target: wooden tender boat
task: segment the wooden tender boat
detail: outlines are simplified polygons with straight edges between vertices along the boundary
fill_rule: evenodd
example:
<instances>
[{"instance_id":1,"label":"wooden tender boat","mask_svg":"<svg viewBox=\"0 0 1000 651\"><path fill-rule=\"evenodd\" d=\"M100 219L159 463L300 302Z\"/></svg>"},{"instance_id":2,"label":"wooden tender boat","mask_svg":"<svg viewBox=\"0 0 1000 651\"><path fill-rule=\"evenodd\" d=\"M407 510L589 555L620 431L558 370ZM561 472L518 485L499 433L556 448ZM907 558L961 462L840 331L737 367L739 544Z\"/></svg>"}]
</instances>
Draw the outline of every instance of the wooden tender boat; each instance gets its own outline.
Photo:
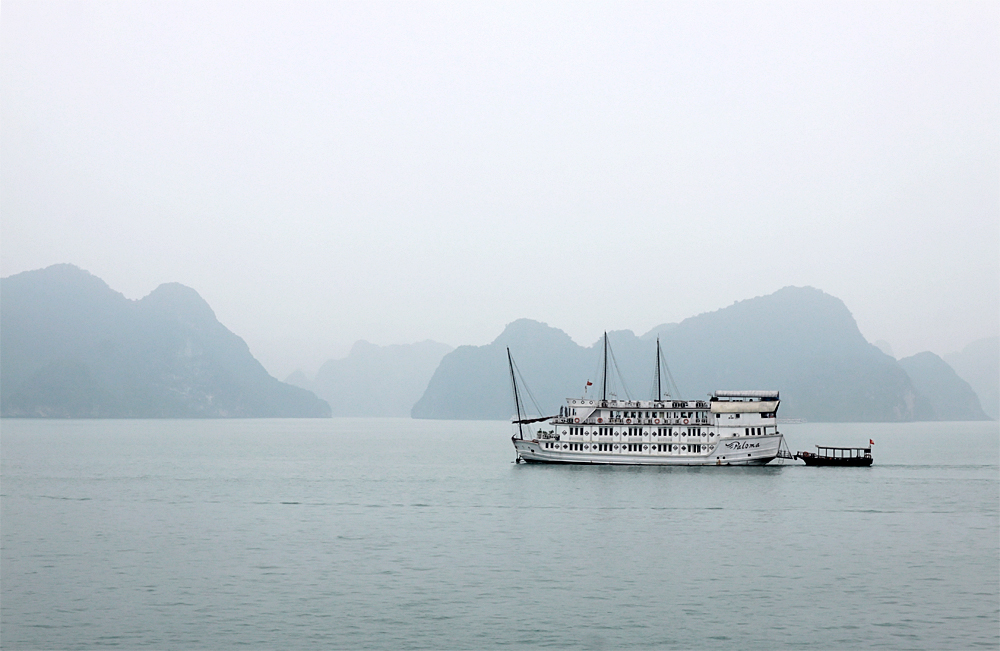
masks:
<instances>
[{"instance_id":1,"label":"wooden tender boat","mask_svg":"<svg viewBox=\"0 0 1000 651\"><path fill-rule=\"evenodd\" d=\"M797 452L795 457L803 460L807 465L814 466L870 466L874 463L871 454L871 447L863 448L817 446L817 453L803 452Z\"/></svg>"}]
</instances>

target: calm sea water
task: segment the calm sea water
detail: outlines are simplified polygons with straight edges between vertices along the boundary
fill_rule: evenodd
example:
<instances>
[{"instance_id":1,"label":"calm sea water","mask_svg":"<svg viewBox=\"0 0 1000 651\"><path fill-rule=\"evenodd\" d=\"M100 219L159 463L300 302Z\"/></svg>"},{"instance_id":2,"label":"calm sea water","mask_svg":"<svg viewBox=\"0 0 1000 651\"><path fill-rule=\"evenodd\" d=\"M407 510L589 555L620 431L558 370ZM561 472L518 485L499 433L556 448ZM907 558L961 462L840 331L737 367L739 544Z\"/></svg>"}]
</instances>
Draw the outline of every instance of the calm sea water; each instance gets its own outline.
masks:
<instances>
[{"instance_id":1,"label":"calm sea water","mask_svg":"<svg viewBox=\"0 0 1000 651\"><path fill-rule=\"evenodd\" d=\"M545 647L597 649L963 649L1000 646L1000 434L997 423L933 423L894 425L785 425L790 449L811 451L813 443L860 445L875 438L873 469L808 468L798 463L755 468L630 468L514 465L508 423L372 419L327 420L165 421L65 421L5 420L0 423L2 490L0 497L0 643L5 649L230 648L472 649Z\"/></svg>"}]
</instances>

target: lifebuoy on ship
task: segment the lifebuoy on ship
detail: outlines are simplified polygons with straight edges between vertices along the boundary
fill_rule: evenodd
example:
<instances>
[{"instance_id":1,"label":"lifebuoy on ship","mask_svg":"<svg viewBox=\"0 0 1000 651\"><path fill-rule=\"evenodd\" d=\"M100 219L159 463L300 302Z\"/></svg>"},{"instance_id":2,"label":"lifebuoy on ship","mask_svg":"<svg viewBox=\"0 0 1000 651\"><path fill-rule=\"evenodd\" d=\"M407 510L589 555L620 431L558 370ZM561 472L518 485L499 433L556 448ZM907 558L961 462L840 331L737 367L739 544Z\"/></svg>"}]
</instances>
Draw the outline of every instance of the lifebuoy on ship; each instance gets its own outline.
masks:
<instances>
[{"instance_id":1,"label":"lifebuoy on ship","mask_svg":"<svg viewBox=\"0 0 1000 651\"><path fill-rule=\"evenodd\" d=\"M631 423L631 419L626 419L626 423L629 424Z\"/></svg>"},{"instance_id":2,"label":"lifebuoy on ship","mask_svg":"<svg viewBox=\"0 0 1000 651\"><path fill-rule=\"evenodd\" d=\"M602 418L598 418L597 421L598 423L602 423L603 421L603 419Z\"/></svg>"},{"instance_id":3,"label":"lifebuoy on ship","mask_svg":"<svg viewBox=\"0 0 1000 651\"><path fill-rule=\"evenodd\" d=\"M689 422L689 420L688 419L684 419L683 422L684 424L688 424Z\"/></svg>"},{"instance_id":4,"label":"lifebuoy on ship","mask_svg":"<svg viewBox=\"0 0 1000 651\"><path fill-rule=\"evenodd\" d=\"M574 421L575 423L579 423L580 421L580 419L579 418L575 418Z\"/></svg>"},{"instance_id":5,"label":"lifebuoy on ship","mask_svg":"<svg viewBox=\"0 0 1000 651\"><path fill-rule=\"evenodd\" d=\"M659 419L655 419L654 422L655 424L659 424L660 422L660 420Z\"/></svg>"}]
</instances>

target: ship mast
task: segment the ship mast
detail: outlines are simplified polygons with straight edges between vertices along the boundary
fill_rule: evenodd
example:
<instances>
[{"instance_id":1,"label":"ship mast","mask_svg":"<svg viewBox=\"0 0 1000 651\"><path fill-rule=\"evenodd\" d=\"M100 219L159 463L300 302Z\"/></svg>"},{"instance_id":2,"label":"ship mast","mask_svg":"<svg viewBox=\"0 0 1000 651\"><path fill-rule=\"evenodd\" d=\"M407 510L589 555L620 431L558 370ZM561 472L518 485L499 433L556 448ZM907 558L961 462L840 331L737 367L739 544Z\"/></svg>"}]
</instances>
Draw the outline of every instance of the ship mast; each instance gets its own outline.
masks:
<instances>
[{"instance_id":1,"label":"ship mast","mask_svg":"<svg viewBox=\"0 0 1000 651\"><path fill-rule=\"evenodd\" d=\"M607 375L608 368L607 365L607 360L608 346L607 333L605 330L604 337L604 355L603 370L602 393L602 402L606 401Z\"/></svg>"},{"instance_id":2,"label":"ship mast","mask_svg":"<svg viewBox=\"0 0 1000 651\"><path fill-rule=\"evenodd\" d=\"M660 357L661 353L659 336L657 336L657 346L656 369L657 387L657 391L656 400L662 400L661 378L660 371Z\"/></svg>"},{"instance_id":3,"label":"ship mast","mask_svg":"<svg viewBox=\"0 0 1000 651\"><path fill-rule=\"evenodd\" d=\"M507 352L512 383L519 431L519 438L523 440L523 427L520 406L520 402L514 370L514 368L510 352L508 346Z\"/></svg>"}]
</instances>

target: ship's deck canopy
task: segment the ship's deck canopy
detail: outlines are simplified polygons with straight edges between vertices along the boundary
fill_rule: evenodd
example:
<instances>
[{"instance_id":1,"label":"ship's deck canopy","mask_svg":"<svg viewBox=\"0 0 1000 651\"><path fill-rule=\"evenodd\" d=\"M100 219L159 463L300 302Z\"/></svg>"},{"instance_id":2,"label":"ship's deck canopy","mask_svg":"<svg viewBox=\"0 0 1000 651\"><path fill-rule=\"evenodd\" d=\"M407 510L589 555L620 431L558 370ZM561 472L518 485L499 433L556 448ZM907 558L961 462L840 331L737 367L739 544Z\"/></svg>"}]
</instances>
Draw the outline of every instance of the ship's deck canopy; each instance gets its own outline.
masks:
<instances>
[{"instance_id":1,"label":"ship's deck canopy","mask_svg":"<svg viewBox=\"0 0 1000 651\"><path fill-rule=\"evenodd\" d=\"M779 398L779 391L761 390L725 391L717 390L712 395L713 400L722 399L768 399L775 400Z\"/></svg>"},{"instance_id":2,"label":"ship's deck canopy","mask_svg":"<svg viewBox=\"0 0 1000 651\"><path fill-rule=\"evenodd\" d=\"M770 399L763 400L713 400L710 404L712 413L718 414L723 413L733 414L750 413L772 414L778 410L779 401Z\"/></svg>"}]
</instances>

